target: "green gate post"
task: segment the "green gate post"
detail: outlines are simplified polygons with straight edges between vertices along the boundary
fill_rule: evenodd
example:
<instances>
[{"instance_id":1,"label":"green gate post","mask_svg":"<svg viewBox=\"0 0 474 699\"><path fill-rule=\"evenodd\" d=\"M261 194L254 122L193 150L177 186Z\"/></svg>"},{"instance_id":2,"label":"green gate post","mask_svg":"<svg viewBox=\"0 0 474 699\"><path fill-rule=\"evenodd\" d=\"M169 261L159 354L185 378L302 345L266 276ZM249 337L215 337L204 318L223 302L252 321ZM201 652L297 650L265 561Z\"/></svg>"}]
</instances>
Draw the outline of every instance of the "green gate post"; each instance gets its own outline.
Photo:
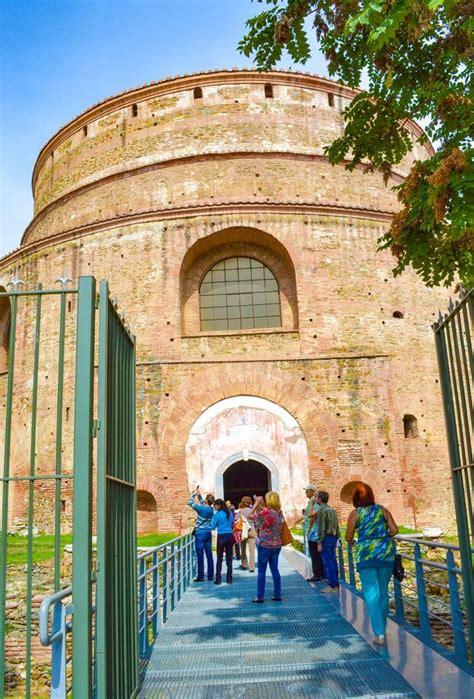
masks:
<instances>
[{"instance_id":1,"label":"green gate post","mask_svg":"<svg viewBox=\"0 0 474 699\"><path fill-rule=\"evenodd\" d=\"M468 519L473 514L467 512L466 501L464 497L463 466L461 462L456 423L456 415L453 401L454 389L451 379L447 345L445 334L447 330L445 324L441 322L434 325L440 379L450 461L454 501L460 550L465 609L468 625L471 658L474 658L474 579ZM465 300L468 304L472 299L466 298Z\"/></svg>"},{"instance_id":2,"label":"green gate post","mask_svg":"<svg viewBox=\"0 0 474 699\"><path fill-rule=\"evenodd\" d=\"M37 445L36 441L37 427L38 387L39 360L41 329L41 317L42 297L40 293L36 297L36 313L33 370L33 382L32 386L30 447L28 495L27 546L27 574L26 597L26 665L25 669L26 675L26 696L31 697L31 662L32 630L31 626L32 612L33 582L33 535L34 513L34 492L36 469L36 453ZM42 285L38 284L38 291L42 291Z\"/></svg>"},{"instance_id":3,"label":"green gate post","mask_svg":"<svg viewBox=\"0 0 474 699\"><path fill-rule=\"evenodd\" d=\"M92 525L92 458L94 367L95 309L96 283L94 277L80 277L78 289L77 343L75 388L74 461L73 567L72 572L73 602L74 607L72 656L73 676L72 684L73 696L82 699L90 698L92 689L92 633L91 614L92 592L91 547Z\"/></svg>"},{"instance_id":4,"label":"green gate post","mask_svg":"<svg viewBox=\"0 0 474 699\"><path fill-rule=\"evenodd\" d=\"M0 691L3 692L5 672L5 642L6 624L5 617L7 576L8 528L8 517L10 474L12 420L13 410L13 393L15 358L15 345L17 310L17 296L12 294L11 307L11 317L8 372L7 385L5 426L4 455L2 483L2 516L1 523L2 545L2 556L0 562Z\"/></svg>"},{"instance_id":5,"label":"green gate post","mask_svg":"<svg viewBox=\"0 0 474 699\"><path fill-rule=\"evenodd\" d=\"M107 585L107 553L106 548L108 538L106 534L107 519L106 515L107 505L106 471L108 455L107 443L108 435L107 404L108 391L109 313L109 289L106 281L101 281L99 297L99 372L98 376L99 426L97 452L97 513L96 517L97 537L97 577L96 600L96 661L97 695L98 699L104 699L108 696L107 691L107 601L106 593Z\"/></svg>"}]
</instances>

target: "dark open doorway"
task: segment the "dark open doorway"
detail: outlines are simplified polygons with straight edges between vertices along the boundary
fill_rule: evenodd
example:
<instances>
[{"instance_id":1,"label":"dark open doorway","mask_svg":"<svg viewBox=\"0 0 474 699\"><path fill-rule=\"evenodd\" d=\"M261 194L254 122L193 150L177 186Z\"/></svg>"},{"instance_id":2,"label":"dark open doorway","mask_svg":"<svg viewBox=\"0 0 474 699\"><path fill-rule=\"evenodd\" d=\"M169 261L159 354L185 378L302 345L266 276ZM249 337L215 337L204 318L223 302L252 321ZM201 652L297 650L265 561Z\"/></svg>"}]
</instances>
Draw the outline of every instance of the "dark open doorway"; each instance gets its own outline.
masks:
<instances>
[{"instance_id":1,"label":"dark open doorway","mask_svg":"<svg viewBox=\"0 0 474 699\"><path fill-rule=\"evenodd\" d=\"M224 500L230 500L237 507L241 499L245 495L262 495L271 490L271 472L264 465L257 461L251 459L246 461L241 460L231 465L225 472L223 476L224 496Z\"/></svg>"}]
</instances>

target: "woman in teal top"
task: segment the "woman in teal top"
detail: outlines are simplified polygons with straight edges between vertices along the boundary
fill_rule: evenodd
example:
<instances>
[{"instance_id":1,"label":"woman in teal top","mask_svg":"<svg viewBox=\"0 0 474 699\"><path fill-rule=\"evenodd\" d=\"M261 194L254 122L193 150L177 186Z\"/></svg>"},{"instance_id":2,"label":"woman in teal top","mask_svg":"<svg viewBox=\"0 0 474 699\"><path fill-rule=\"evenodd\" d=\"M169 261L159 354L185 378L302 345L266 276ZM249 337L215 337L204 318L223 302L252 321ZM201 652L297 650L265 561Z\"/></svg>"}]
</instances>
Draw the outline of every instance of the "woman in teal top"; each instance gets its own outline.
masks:
<instances>
[{"instance_id":1,"label":"woman in teal top","mask_svg":"<svg viewBox=\"0 0 474 699\"><path fill-rule=\"evenodd\" d=\"M224 552L226 557L227 574L226 579L227 583L233 583L232 559L234 539L233 538L233 528L234 518L233 514L228 508L224 500L220 499L216 499L214 503L215 512L211 522L211 530L217 530L217 551L216 572L214 584L221 585L221 575Z\"/></svg>"},{"instance_id":2,"label":"woman in teal top","mask_svg":"<svg viewBox=\"0 0 474 699\"><path fill-rule=\"evenodd\" d=\"M393 538L398 532L398 528L390 512L382 506L375 503L374 495L372 489L366 484L361 483L354 490L352 500L355 508L349 515L346 532L346 541L352 545L357 531L357 541L355 549L357 568L361 581L364 598L367 604L372 627L375 637L374 641L381 645L385 644L385 633L389 607L388 587L392 575L395 558L395 546Z\"/></svg>"}]
</instances>

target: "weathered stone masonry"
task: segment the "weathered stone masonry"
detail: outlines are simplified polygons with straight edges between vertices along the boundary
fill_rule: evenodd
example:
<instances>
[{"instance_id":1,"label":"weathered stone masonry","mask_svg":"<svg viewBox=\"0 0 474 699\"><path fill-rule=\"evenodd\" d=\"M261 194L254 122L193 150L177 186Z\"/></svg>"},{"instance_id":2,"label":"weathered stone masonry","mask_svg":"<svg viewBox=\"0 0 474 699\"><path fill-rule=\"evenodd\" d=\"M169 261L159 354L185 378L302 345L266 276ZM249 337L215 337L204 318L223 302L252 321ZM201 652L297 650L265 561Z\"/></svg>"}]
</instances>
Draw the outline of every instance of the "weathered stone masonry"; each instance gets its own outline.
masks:
<instances>
[{"instance_id":1,"label":"weathered stone masonry","mask_svg":"<svg viewBox=\"0 0 474 699\"><path fill-rule=\"evenodd\" d=\"M394 280L390 253L376 253L377 241L399 205L389 186L402 180L414 156L406 157L385 188L380 174L329 166L323 149L342 129L341 110L354 94L348 88L314 76L281 72L218 71L168 80L124 93L92 107L60 130L42 149L33 173L35 216L24 234L21 247L0 262L0 284L5 287L17 267L27 285L52 286L63 269L74 279L85 274L107 278L137 337L139 522L141 529L175 529L188 521L184 500L199 467L209 489L216 486L197 452L192 428L207 409L217 405L204 433L211 439L201 457L223 462L242 450L246 432L238 424L251 424L260 450L288 479L280 484L288 515L296 515L302 503L303 474L330 491L333 502L345 513L349 507L338 500L345 484L361 479L371 482L380 501L390 506L400 521L411 524L414 505L420 522L449 522L452 515L448 497L449 475L431 321L446 292L426 289L411 271ZM271 269L279 282L282 327L232 331L200 331L199 288L203 276L216 262L231 257L253 257ZM262 406L219 411L218 403L237 396L258 398L280 407L281 414L271 417ZM12 519L23 517L24 499L19 488L12 499ZM404 434L404 415L416 417L418 436ZM23 372L26 396L31 357L25 357L18 371ZM431 147L415 145L414 158L425 158ZM31 331L25 318L21 318L17 338ZM287 412L299 427L281 426ZM407 125L414 140L421 132L415 124ZM43 425L55 436L44 407ZM18 421L27 409L18 398ZM265 83L272 86L273 97L265 97ZM15 459L19 469L26 468L26 458ZM4 373L0 375L0 392L5 392ZM295 467L284 460L302 459ZM45 506L44 527L50 526ZM27 446L16 444L20 456ZM44 429L44 453L49 449Z\"/></svg>"}]
</instances>

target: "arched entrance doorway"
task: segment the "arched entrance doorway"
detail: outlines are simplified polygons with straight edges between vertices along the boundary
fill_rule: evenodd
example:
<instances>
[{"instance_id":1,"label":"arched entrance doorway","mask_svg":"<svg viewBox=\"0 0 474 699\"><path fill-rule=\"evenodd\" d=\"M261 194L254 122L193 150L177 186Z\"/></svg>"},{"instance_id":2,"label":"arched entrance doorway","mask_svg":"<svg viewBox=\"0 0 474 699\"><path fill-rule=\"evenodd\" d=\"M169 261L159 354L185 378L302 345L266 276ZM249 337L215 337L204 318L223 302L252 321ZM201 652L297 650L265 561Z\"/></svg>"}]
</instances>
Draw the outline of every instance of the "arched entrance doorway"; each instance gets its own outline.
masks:
<instances>
[{"instance_id":1,"label":"arched entrance doorway","mask_svg":"<svg viewBox=\"0 0 474 699\"><path fill-rule=\"evenodd\" d=\"M233 505L237 507L241 499L245 495L263 495L270 490L272 481L270 470L261 463L252 459L247 460L239 460L227 468L223 475L223 483L224 499L231 501Z\"/></svg>"},{"instance_id":2,"label":"arched entrance doorway","mask_svg":"<svg viewBox=\"0 0 474 699\"><path fill-rule=\"evenodd\" d=\"M191 428L186 444L186 466L189 491L199 484L202 492L212 493L219 498L225 497L238 503L239 494L263 494L270 489L279 492L284 503L286 515L292 518L298 517L305 502L302 484L309 483L308 450L305 436L299 424L289 412L277 404L256 396L239 395L224 399L210 406L200 415ZM238 463L243 470L235 483L229 481L235 472L229 469ZM259 472L264 476L257 483L250 479ZM256 462L253 474L245 472ZM271 473L270 479L265 469Z\"/></svg>"}]
</instances>

